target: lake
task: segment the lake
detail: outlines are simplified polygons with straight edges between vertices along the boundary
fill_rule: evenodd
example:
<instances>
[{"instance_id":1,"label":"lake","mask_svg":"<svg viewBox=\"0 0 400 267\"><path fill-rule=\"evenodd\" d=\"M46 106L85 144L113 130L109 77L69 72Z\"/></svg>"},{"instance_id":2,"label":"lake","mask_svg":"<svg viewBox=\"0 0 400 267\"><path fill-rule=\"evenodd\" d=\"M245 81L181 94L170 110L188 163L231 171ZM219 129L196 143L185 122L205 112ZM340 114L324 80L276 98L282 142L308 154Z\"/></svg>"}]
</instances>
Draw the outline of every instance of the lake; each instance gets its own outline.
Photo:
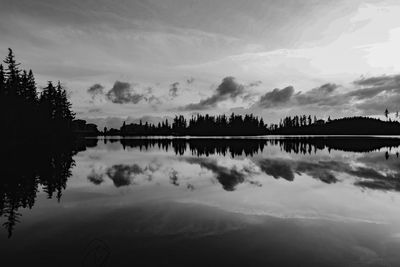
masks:
<instances>
[{"instance_id":1,"label":"lake","mask_svg":"<svg viewBox=\"0 0 400 267\"><path fill-rule=\"evenodd\" d=\"M46 144L5 146L2 153L5 157L0 187L0 209L1 213L0 246L1 262L7 266L27 264L34 266L304 266L400 266L400 139L372 137L262 137L256 138L180 138L85 139L73 144Z\"/></svg>"}]
</instances>

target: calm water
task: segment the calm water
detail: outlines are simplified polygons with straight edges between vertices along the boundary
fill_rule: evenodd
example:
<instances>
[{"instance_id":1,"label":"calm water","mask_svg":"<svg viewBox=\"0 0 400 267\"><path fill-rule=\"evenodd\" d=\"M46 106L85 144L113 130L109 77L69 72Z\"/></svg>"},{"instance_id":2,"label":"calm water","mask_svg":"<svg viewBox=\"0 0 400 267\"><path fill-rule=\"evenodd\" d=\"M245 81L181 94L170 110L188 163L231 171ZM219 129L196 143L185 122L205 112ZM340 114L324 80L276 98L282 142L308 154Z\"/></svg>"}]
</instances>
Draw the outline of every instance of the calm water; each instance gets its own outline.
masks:
<instances>
[{"instance_id":1,"label":"calm water","mask_svg":"<svg viewBox=\"0 0 400 267\"><path fill-rule=\"evenodd\" d=\"M0 252L2 266L29 264L35 266L229 266L400 266L400 159L397 153L400 149L400 139L388 138L360 138L237 139L171 139L87 140L74 145L23 145L3 148L5 158L0 183L0 209L1 213Z\"/></svg>"}]
</instances>

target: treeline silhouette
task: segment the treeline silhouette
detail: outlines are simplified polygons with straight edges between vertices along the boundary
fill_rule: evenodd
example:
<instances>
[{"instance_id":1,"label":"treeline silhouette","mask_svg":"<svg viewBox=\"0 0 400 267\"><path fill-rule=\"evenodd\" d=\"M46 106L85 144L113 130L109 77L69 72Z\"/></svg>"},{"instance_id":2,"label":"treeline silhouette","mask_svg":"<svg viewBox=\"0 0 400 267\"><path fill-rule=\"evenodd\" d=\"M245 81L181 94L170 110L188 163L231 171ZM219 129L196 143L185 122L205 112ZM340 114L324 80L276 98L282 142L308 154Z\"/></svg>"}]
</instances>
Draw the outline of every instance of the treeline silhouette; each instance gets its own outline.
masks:
<instances>
[{"instance_id":1,"label":"treeline silhouette","mask_svg":"<svg viewBox=\"0 0 400 267\"><path fill-rule=\"evenodd\" d=\"M289 135L400 135L400 122L390 120L384 121L379 119L366 117L348 117L331 120L329 117L327 121L321 120L317 120L316 117L312 123L311 121L311 117L301 116L296 116L292 117L286 117L278 124L271 127L270 134Z\"/></svg>"},{"instance_id":2,"label":"treeline silhouette","mask_svg":"<svg viewBox=\"0 0 400 267\"><path fill-rule=\"evenodd\" d=\"M157 125L145 122L127 124L124 122L120 129L109 129L105 128L103 132L97 134L108 136L246 136L269 135L400 135L400 122L389 120L385 121L378 119L366 117L348 117L331 120L329 116L328 120L318 119L315 115L312 119L311 115L289 116L285 117L277 124L269 124L264 123L263 119L252 114L241 116L233 113L229 116L224 115L212 116L207 114L194 116L187 120L183 115L175 116L171 124L167 119Z\"/></svg>"},{"instance_id":3,"label":"treeline silhouette","mask_svg":"<svg viewBox=\"0 0 400 267\"><path fill-rule=\"evenodd\" d=\"M269 139L253 138L190 138L186 139L180 138L132 138L110 139L105 138L103 142L120 142L124 149L129 148L137 148L140 150L148 150L154 148L161 149L167 151L172 150L177 155L184 155L188 150L192 155L199 156L209 156L215 154L226 156L229 155L232 157L239 156L253 156L262 152L268 146L279 146L281 150L288 153L303 154L315 154L319 150L327 149L329 151L334 150L348 152L368 152L377 151L383 148L390 149L400 147L400 138L394 138L350 137L292 137L290 138Z\"/></svg>"},{"instance_id":4,"label":"treeline silhouette","mask_svg":"<svg viewBox=\"0 0 400 267\"><path fill-rule=\"evenodd\" d=\"M207 136L229 136L252 135L263 135L267 133L267 128L262 118L257 117L252 114L243 116L232 114L229 117L225 115L214 116L208 115L201 115L193 116L187 120L183 115L176 116L171 123L166 119L166 120L155 125L147 122L143 124L141 121L139 124L135 123L126 125L125 122L119 130L114 129L109 132L106 128L103 134L108 135L135 136L182 136L186 135Z\"/></svg>"},{"instance_id":5,"label":"treeline silhouette","mask_svg":"<svg viewBox=\"0 0 400 267\"><path fill-rule=\"evenodd\" d=\"M267 144L267 140L257 139L219 139L205 138L200 139L196 138L186 139L157 139L153 138L147 139L134 139L124 138L119 140L114 140L121 142L123 148L139 148L139 150L147 150L154 148L162 149L166 151L173 150L176 155L184 155L185 151L190 151L192 155L201 156L209 156L215 154L223 155L224 156L229 155L232 157L245 155L246 156L252 156L262 151ZM107 139L105 139L106 143Z\"/></svg>"},{"instance_id":6,"label":"treeline silhouette","mask_svg":"<svg viewBox=\"0 0 400 267\"><path fill-rule=\"evenodd\" d=\"M59 202L66 187L67 180L71 175L71 170L75 163L72 157L77 153L86 149L86 147L92 147L97 145L97 139L80 139L73 142L56 142L51 144L35 143L29 142L14 144L6 142L2 147L2 173L0 177L0 217L5 220L2 226L6 229L10 238L14 228L21 218L21 213L17 212L21 208L27 208L31 209L34 205L40 187L49 199L55 197ZM46 145L46 149L42 148Z\"/></svg>"},{"instance_id":7,"label":"treeline silhouette","mask_svg":"<svg viewBox=\"0 0 400 267\"><path fill-rule=\"evenodd\" d=\"M12 138L29 137L37 137L62 136L71 135L71 125L74 118L74 114L71 109L71 104L67 97L67 93L59 81L56 85L50 81L39 93L37 89L35 79L32 70L27 71L20 68L20 63L17 63L12 49L9 49L8 54L4 61L5 67L0 63L0 112L2 129L3 134Z\"/></svg>"}]
</instances>

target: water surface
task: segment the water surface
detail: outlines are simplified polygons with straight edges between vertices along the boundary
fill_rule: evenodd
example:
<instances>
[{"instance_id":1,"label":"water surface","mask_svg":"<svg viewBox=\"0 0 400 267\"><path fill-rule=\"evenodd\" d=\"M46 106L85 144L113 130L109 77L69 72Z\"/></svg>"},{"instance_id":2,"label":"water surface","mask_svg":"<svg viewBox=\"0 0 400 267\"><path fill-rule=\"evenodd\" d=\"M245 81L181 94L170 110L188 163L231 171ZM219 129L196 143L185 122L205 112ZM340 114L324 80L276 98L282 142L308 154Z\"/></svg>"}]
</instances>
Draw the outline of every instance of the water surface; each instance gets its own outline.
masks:
<instances>
[{"instance_id":1,"label":"water surface","mask_svg":"<svg viewBox=\"0 0 400 267\"><path fill-rule=\"evenodd\" d=\"M221 139L217 138L187 139L89 139L72 145L44 146L23 145L5 148L6 159L0 186L1 205L0 254L3 263L19 265L26 263L45 266L191 266L218 265L241 266L245 265L262 266L400 266L400 160L398 156L400 138L381 138L309 137L305 138L241 138Z\"/></svg>"}]
</instances>

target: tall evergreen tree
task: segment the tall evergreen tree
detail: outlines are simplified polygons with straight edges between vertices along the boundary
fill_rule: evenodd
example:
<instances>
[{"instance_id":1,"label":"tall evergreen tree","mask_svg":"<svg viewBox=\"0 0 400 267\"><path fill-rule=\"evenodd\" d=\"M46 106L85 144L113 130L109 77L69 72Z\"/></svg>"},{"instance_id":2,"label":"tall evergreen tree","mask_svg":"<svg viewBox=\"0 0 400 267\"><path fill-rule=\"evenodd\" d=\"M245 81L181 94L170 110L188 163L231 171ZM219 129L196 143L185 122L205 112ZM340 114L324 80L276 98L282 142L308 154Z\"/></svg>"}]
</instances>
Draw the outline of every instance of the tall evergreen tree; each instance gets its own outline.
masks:
<instances>
[{"instance_id":1,"label":"tall evergreen tree","mask_svg":"<svg viewBox=\"0 0 400 267\"><path fill-rule=\"evenodd\" d=\"M6 64L6 72L5 72L7 80L6 85L6 94L12 96L18 95L20 90L19 81L20 83L20 71L19 67L20 63L16 63L15 56L11 48L9 48L9 52L7 56L3 62Z\"/></svg>"},{"instance_id":2,"label":"tall evergreen tree","mask_svg":"<svg viewBox=\"0 0 400 267\"><path fill-rule=\"evenodd\" d=\"M72 130L71 124L75 114L71 111L71 104L68 99L66 91L62 87L60 81L55 88L51 80L38 96L35 79L32 70L27 71L20 69L20 63L17 63L12 49L9 49L7 57L4 60L5 68L0 64L0 112L1 124L9 135L13 137L32 136L54 136L62 134L70 135Z\"/></svg>"},{"instance_id":3,"label":"tall evergreen tree","mask_svg":"<svg viewBox=\"0 0 400 267\"><path fill-rule=\"evenodd\" d=\"M26 99L32 103L36 103L38 99L37 89L35 79L32 70L29 70L27 77L26 90Z\"/></svg>"},{"instance_id":4,"label":"tall evergreen tree","mask_svg":"<svg viewBox=\"0 0 400 267\"><path fill-rule=\"evenodd\" d=\"M0 64L0 97L2 97L2 100L5 95L5 75L4 71L3 66L4 65Z\"/></svg>"},{"instance_id":5,"label":"tall evergreen tree","mask_svg":"<svg viewBox=\"0 0 400 267\"><path fill-rule=\"evenodd\" d=\"M60 81L59 80L57 85L56 92L57 90L56 100L57 104L56 111L58 111L60 115L59 119L63 120L66 124L67 126L74 119L74 115L75 115L71 110L72 105L68 99L66 90L61 85Z\"/></svg>"}]
</instances>

